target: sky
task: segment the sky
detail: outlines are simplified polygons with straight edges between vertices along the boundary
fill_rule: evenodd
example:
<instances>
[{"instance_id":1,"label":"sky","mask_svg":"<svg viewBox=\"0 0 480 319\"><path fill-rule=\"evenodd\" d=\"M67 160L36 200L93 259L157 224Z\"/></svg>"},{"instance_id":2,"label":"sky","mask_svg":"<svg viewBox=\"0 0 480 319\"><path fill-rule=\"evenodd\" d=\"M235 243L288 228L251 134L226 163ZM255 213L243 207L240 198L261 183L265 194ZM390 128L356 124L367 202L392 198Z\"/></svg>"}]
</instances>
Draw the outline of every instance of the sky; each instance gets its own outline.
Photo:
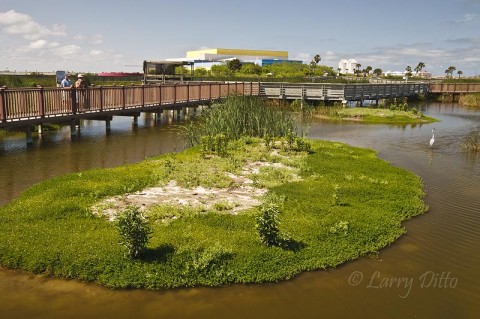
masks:
<instances>
[{"instance_id":1,"label":"sky","mask_svg":"<svg viewBox=\"0 0 480 319\"><path fill-rule=\"evenodd\" d=\"M58 70L77 72L141 72L142 61L184 57L187 51L211 48L225 48L288 51L290 59L308 62L318 53L321 57L320 64L330 66L336 70L341 59L355 59L364 68L369 66L387 71L404 71L408 64L413 70L420 61L426 65L425 70L436 75L445 75L445 70L451 65L462 71L464 76L480 75L480 0L287 0L222 0L83 0L78 2L51 0L0 0L0 71L52 72Z\"/></svg>"}]
</instances>

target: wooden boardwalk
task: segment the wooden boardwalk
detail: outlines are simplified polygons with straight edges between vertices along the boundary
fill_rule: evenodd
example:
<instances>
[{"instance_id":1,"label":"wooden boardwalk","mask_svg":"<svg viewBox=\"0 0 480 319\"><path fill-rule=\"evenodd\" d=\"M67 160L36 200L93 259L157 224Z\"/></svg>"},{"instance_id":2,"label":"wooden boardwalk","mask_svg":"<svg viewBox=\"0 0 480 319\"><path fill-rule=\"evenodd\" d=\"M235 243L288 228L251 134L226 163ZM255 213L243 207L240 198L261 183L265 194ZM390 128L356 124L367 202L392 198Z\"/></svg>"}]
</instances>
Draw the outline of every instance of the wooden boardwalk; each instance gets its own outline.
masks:
<instances>
[{"instance_id":1,"label":"wooden boardwalk","mask_svg":"<svg viewBox=\"0 0 480 319\"><path fill-rule=\"evenodd\" d=\"M480 93L480 83L433 83L429 85L429 92L433 94L455 94L476 93Z\"/></svg>"},{"instance_id":2,"label":"wooden boardwalk","mask_svg":"<svg viewBox=\"0 0 480 319\"><path fill-rule=\"evenodd\" d=\"M376 84L337 84L301 83L297 84L291 83L261 83L260 88L260 95L274 99L297 100L310 100L333 101L353 101L374 100L396 98L400 98L412 96L419 94L426 94L428 90L428 84L424 83L410 83Z\"/></svg>"},{"instance_id":3,"label":"wooden boardwalk","mask_svg":"<svg viewBox=\"0 0 480 319\"><path fill-rule=\"evenodd\" d=\"M128 115L137 116L141 112L161 112L162 110L180 108L190 105L206 103L223 98L233 94L246 95L259 95L259 82L244 82L212 83L191 83L171 85L112 86L104 87L90 87L86 89L41 88L30 88L10 89L0 88L0 128L23 127L34 124L71 122L83 119L108 119L115 115Z\"/></svg>"},{"instance_id":4,"label":"wooden boardwalk","mask_svg":"<svg viewBox=\"0 0 480 319\"><path fill-rule=\"evenodd\" d=\"M82 90L55 88L20 88L16 89L0 88L0 129L4 129L49 123L77 122L82 119L100 119L109 122L114 115L128 115L137 118L141 112L161 112L166 109L178 109L186 106L200 104L221 99L233 94L242 95L256 95L271 99L298 100L342 101L340 102L402 98L426 93L459 94L474 92L480 92L480 83L446 83L442 84L428 83L337 84L331 83L291 83L251 82L197 82L193 83L145 85L119 86L93 86Z\"/></svg>"}]
</instances>

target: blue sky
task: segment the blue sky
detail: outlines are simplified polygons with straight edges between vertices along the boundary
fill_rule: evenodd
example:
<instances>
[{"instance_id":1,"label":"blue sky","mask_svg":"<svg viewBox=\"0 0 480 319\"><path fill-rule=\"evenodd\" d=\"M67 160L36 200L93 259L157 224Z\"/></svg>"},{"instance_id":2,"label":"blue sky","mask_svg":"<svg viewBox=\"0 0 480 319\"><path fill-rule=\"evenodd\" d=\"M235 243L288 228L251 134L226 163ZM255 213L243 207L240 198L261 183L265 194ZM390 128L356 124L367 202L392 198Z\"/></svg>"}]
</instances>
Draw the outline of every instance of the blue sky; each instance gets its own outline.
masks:
<instances>
[{"instance_id":1,"label":"blue sky","mask_svg":"<svg viewBox=\"0 0 480 319\"><path fill-rule=\"evenodd\" d=\"M185 56L186 51L208 48L226 48L280 50L288 51L290 59L310 61L315 54L321 54L322 64L337 68L339 60L354 58L364 67L369 66L387 71L403 71L408 64L413 68L420 62L425 62L426 70L441 76L449 66L454 66L468 76L480 74L480 0L340 0L328 1L299 0L295 1L251 0L235 1L201 0L150 1L144 0L84 0L80 1L24 0L0 0L0 70L21 71L48 71L63 70L87 72L118 71L137 72L143 60L158 60Z\"/></svg>"}]
</instances>

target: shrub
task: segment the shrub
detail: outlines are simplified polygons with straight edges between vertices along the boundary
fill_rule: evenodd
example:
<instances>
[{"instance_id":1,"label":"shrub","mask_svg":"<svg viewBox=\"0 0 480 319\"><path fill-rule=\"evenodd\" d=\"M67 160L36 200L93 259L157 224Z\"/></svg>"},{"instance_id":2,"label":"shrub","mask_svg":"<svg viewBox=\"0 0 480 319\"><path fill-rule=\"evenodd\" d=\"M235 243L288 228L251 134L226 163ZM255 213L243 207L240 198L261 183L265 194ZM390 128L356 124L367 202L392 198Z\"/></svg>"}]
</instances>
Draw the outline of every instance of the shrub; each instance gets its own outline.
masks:
<instances>
[{"instance_id":1,"label":"shrub","mask_svg":"<svg viewBox=\"0 0 480 319\"><path fill-rule=\"evenodd\" d=\"M271 203L262 207L261 213L257 216L256 221L256 227L259 233L262 242L268 246L276 246L280 244L281 240L279 226L280 221L278 216L280 212L277 205Z\"/></svg>"},{"instance_id":2,"label":"shrub","mask_svg":"<svg viewBox=\"0 0 480 319\"><path fill-rule=\"evenodd\" d=\"M120 242L127 250L128 255L133 258L137 258L144 250L149 240L151 232L152 232L150 226L144 217L139 212L137 207L130 206L120 213L116 220L116 226L119 231L121 237Z\"/></svg>"}]
</instances>

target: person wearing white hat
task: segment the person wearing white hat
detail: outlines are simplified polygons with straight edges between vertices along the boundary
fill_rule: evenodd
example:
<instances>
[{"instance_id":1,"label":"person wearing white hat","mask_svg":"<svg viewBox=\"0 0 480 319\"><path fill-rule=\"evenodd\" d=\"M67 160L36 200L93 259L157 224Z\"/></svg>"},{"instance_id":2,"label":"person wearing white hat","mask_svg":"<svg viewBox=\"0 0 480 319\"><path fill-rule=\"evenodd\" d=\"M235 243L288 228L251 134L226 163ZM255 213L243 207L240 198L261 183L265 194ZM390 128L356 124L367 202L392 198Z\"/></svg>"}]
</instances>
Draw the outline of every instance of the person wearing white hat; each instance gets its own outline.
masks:
<instances>
[{"instance_id":1,"label":"person wearing white hat","mask_svg":"<svg viewBox=\"0 0 480 319\"><path fill-rule=\"evenodd\" d=\"M75 83L75 87L78 88L86 88L86 84L83 78L83 74L78 74L77 76L78 80Z\"/></svg>"},{"instance_id":2,"label":"person wearing white hat","mask_svg":"<svg viewBox=\"0 0 480 319\"><path fill-rule=\"evenodd\" d=\"M86 91L87 85L84 79L84 78L83 74L78 74L77 76L78 80L75 83L75 87L77 90L77 103L79 108L82 109L88 109L89 107L88 95Z\"/></svg>"}]
</instances>

